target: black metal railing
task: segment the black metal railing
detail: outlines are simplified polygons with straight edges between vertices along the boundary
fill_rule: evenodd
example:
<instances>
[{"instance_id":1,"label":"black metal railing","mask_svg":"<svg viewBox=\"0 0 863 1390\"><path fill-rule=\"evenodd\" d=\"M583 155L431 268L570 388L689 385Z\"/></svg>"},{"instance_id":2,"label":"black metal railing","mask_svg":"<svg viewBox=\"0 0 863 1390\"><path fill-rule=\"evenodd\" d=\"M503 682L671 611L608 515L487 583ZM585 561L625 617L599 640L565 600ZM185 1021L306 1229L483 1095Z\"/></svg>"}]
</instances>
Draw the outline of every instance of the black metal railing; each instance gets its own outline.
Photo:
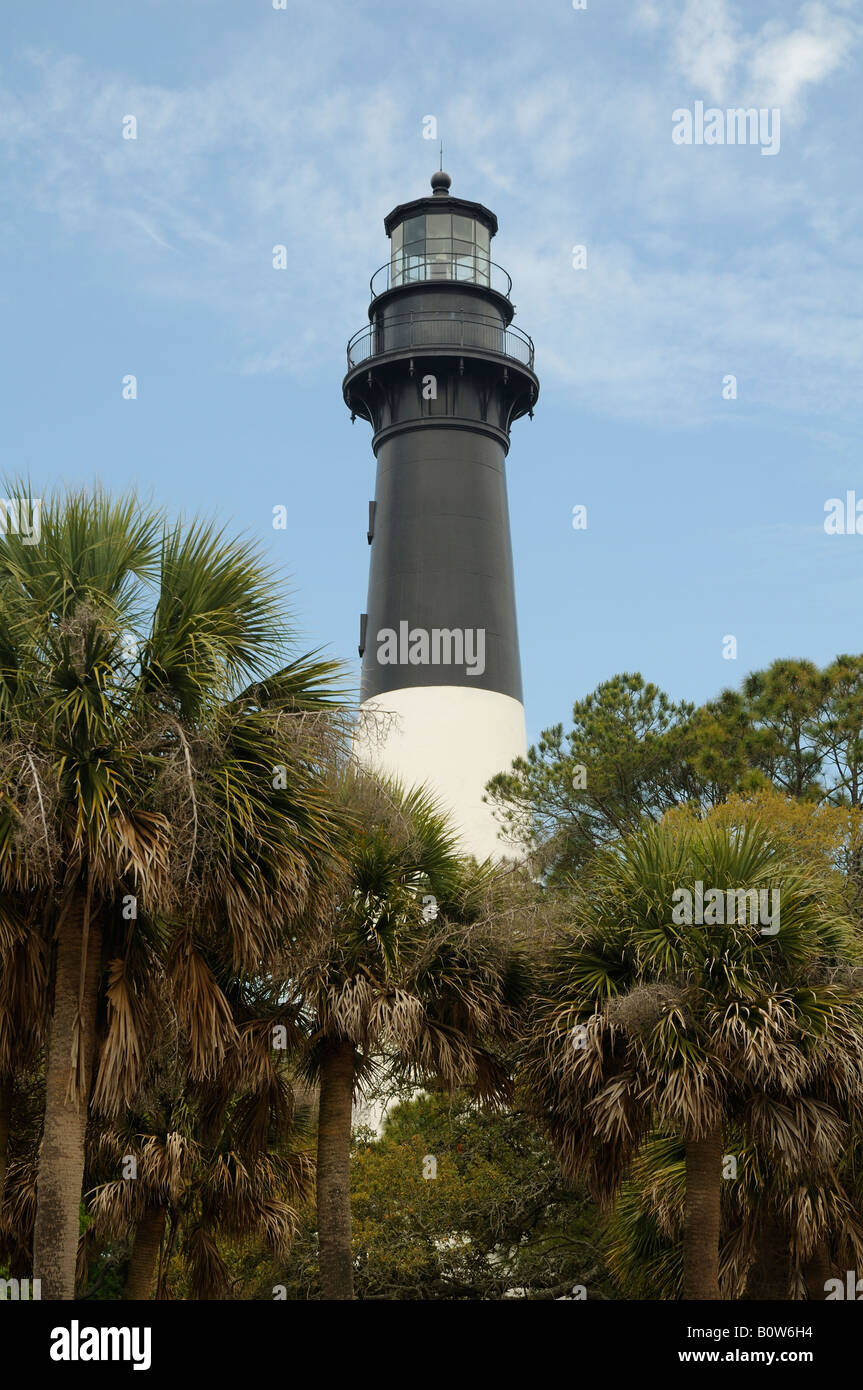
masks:
<instances>
[{"instance_id":1,"label":"black metal railing","mask_svg":"<svg viewBox=\"0 0 863 1390\"><path fill-rule=\"evenodd\" d=\"M497 320L477 315L446 315L431 312L397 316L384 319L379 325L371 324L360 330L350 340L347 347L348 371L373 356L402 350L435 347L473 348L511 358L533 370L534 348L532 339L518 328L504 326Z\"/></svg>"},{"instance_id":2,"label":"black metal railing","mask_svg":"<svg viewBox=\"0 0 863 1390\"><path fill-rule=\"evenodd\" d=\"M458 255L447 251L423 257L398 255L377 270L371 278L370 287L372 300L390 289L432 281L472 284L492 289L510 299L512 284L511 277L503 268L481 255Z\"/></svg>"}]
</instances>

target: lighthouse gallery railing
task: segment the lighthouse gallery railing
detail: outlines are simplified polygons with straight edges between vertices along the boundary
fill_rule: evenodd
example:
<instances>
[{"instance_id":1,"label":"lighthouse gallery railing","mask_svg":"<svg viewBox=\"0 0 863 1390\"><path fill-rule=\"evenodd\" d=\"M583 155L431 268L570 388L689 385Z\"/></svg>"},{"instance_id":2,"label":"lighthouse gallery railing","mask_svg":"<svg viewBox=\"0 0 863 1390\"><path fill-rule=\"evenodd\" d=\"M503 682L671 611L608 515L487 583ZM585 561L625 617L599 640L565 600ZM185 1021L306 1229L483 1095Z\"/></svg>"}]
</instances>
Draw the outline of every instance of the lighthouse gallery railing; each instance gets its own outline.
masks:
<instances>
[{"instance_id":1,"label":"lighthouse gallery railing","mask_svg":"<svg viewBox=\"0 0 863 1390\"><path fill-rule=\"evenodd\" d=\"M481 254L465 255L439 251L427 256L398 255L378 269L370 279L370 291L373 299L392 289L430 281L444 281L473 284L492 289L507 298L511 297L512 281L507 271Z\"/></svg>"},{"instance_id":2,"label":"lighthouse gallery railing","mask_svg":"<svg viewBox=\"0 0 863 1390\"><path fill-rule=\"evenodd\" d=\"M360 330L348 341L347 362L350 370L371 357L406 349L432 347L474 348L499 354L516 360L533 370L534 360L534 347L532 339L518 328L504 326L497 320L481 316L459 315L443 316L439 313L430 312L388 317L380 325L371 324Z\"/></svg>"}]
</instances>

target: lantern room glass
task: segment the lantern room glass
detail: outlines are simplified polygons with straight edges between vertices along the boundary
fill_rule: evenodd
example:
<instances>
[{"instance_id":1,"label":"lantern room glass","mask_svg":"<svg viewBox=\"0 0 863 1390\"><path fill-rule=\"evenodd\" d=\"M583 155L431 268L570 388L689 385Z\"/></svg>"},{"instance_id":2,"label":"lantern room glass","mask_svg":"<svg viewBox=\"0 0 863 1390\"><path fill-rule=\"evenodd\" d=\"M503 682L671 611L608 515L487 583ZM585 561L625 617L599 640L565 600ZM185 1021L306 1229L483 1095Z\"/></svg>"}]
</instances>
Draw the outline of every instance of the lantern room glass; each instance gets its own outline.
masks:
<instances>
[{"instance_id":1,"label":"lantern room glass","mask_svg":"<svg viewBox=\"0 0 863 1390\"><path fill-rule=\"evenodd\" d=\"M429 213L423 216L409 218L395 226L391 234L391 269L390 282L393 286L430 280L451 280L488 285L490 281L490 232L481 221L460 214L442 213Z\"/></svg>"}]
</instances>

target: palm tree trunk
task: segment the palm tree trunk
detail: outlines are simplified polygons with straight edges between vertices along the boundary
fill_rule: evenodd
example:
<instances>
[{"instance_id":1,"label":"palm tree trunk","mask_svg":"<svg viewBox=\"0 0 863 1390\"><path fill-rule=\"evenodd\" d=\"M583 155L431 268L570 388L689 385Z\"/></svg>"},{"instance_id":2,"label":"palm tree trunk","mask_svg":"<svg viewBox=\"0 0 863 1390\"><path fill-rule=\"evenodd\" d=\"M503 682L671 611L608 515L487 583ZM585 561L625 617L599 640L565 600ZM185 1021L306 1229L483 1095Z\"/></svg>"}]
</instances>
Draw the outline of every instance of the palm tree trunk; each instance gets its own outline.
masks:
<instances>
[{"instance_id":1,"label":"palm tree trunk","mask_svg":"<svg viewBox=\"0 0 863 1390\"><path fill-rule=\"evenodd\" d=\"M689 1300L719 1299L718 1273L719 1269L720 1208L723 1138L721 1126L717 1126L703 1138L686 1142L685 1175L686 1182L683 1249L683 1298Z\"/></svg>"},{"instance_id":2,"label":"palm tree trunk","mask_svg":"<svg viewBox=\"0 0 863 1390\"><path fill-rule=\"evenodd\" d=\"M150 1299L157 1262L166 1222L166 1208L161 1205L147 1207L137 1223L124 1292L124 1299L141 1301Z\"/></svg>"},{"instance_id":3,"label":"palm tree trunk","mask_svg":"<svg viewBox=\"0 0 863 1390\"><path fill-rule=\"evenodd\" d=\"M0 1205L2 1205L4 1195L6 1175L8 1167L9 1140L14 1083L11 1074L0 1079Z\"/></svg>"},{"instance_id":4,"label":"palm tree trunk","mask_svg":"<svg viewBox=\"0 0 863 1390\"><path fill-rule=\"evenodd\" d=\"M101 966L101 928L94 916L89 919L85 963L81 960L86 908L85 896L77 892L58 928L57 940L54 1003L47 1062L44 1132L39 1157L34 1245L34 1276L42 1280L42 1298L67 1301L74 1298L76 1260L79 1236L79 1208L83 1185L85 1135L95 1039L95 1027ZM81 992L78 1095L68 1098L76 1020Z\"/></svg>"},{"instance_id":5,"label":"palm tree trunk","mask_svg":"<svg viewBox=\"0 0 863 1390\"><path fill-rule=\"evenodd\" d=\"M317 1156L317 1204L321 1296L327 1300L352 1300L354 1295L351 1243L350 1172L350 1149L352 1106L355 1074L353 1044L344 1040L325 1044L321 1066Z\"/></svg>"},{"instance_id":6,"label":"palm tree trunk","mask_svg":"<svg viewBox=\"0 0 863 1390\"><path fill-rule=\"evenodd\" d=\"M768 1208L763 1214L761 1226L758 1237L756 1258L748 1274L746 1298L752 1300L787 1300L789 1296L789 1235L779 1214Z\"/></svg>"}]
</instances>

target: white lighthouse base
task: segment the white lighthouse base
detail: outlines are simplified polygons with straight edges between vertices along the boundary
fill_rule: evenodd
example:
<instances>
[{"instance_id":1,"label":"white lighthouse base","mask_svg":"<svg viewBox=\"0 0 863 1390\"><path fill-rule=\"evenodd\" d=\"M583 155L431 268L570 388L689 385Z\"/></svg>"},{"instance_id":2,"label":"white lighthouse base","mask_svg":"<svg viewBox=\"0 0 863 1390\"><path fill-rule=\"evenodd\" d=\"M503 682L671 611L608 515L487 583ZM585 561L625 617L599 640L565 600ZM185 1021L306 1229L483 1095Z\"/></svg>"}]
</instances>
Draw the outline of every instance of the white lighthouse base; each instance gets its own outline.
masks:
<instances>
[{"instance_id":1,"label":"white lighthouse base","mask_svg":"<svg viewBox=\"0 0 863 1390\"><path fill-rule=\"evenodd\" d=\"M509 770L513 758L526 755L526 731L523 705L512 697L495 692L459 686L406 687L363 702L354 747L358 760L371 771L397 779L408 788L424 783L452 818L465 850L481 860L520 856L519 848L499 837L500 826L482 799L486 783L498 772Z\"/></svg>"}]
</instances>

